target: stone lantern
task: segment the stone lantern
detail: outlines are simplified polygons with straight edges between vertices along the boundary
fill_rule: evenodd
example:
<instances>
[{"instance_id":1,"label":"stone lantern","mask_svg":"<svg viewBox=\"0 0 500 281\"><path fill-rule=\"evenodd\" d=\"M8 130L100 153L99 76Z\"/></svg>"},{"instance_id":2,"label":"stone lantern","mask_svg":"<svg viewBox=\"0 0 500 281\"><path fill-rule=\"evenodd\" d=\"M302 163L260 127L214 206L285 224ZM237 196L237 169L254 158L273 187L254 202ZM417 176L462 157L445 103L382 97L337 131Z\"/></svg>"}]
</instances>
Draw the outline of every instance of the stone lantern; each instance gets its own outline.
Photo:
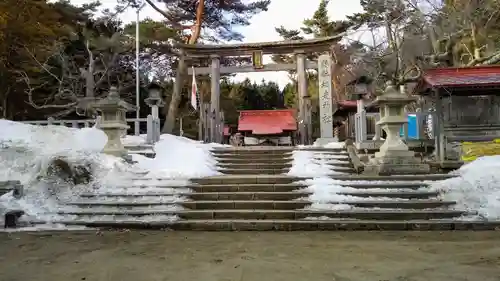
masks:
<instances>
[{"instance_id":1,"label":"stone lantern","mask_svg":"<svg viewBox=\"0 0 500 281\"><path fill-rule=\"evenodd\" d=\"M423 164L420 159L416 158L414 152L409 150L408 146L405 144L400 136L400 130L403 125L408 122L404 107L415 100L415 99L397 91L392 82L388 82L385 92L375 100L374 104L379 106L380 110L380 119L377 123L386 133L387 137L379 150L365 167L365 173L382 175L403 174L418 174L429 173L430 168L428 164Z\"/></svg>"},{"instance_id":2,"label":"stone lantern","mask_svg":"<svg viewBox=\"0 0 500 281\"><path fill-rule=\"evenodd\" d=\"M134 106L120 99L117 87L112 86L107 97L95 103L94 108L101 113L101 122L99 128L103 130L107 136L108 140L103 150L104 153L115 156L127 159L127 151L121 142L121 137L129 127L126 121L126 112L136 109Z\"/></svg>"},{"instance_id":3,"label":"stone lantern","mask_svg":"<svg viewBox=\"0 0 500 281\"><path fill-rule=\"evenodd\" d=\"M150 106L151 110L151 117L148 117L148 133L147 137L147 141L150 145L160 140L160 125L159 112L159 108L164 106L162 95L163 89L159 84L155 83L151 83L148 87L148 98L145 99L146 104Z\"/></svg>"},{"instance_id":4,"label":"stone lantern","mask_svg":"<svg viewBox=\"0 0 500 281\"><path fill-rule=\"evenodd\" d=\"M364 98L369 92L369 87L373 80L366 76L361 76L347 84L350 86L353 86L353 91L348 95L350 100L353 100L357 102L357 112L363 111L365 110L364 103Z\"/></svg>"}]
</instances>

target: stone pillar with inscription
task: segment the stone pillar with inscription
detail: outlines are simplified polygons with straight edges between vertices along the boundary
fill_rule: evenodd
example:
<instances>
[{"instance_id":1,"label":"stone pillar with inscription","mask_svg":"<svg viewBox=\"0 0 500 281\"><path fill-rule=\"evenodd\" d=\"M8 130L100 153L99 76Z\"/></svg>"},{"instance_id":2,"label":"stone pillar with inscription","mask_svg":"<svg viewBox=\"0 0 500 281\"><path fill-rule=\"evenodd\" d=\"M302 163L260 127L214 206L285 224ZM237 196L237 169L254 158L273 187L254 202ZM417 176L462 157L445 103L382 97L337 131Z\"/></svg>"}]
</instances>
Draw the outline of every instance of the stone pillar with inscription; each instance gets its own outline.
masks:
<instances>
[{"instance_id":1,"label":"stone pillar with inscription","mask_svg":"<svg viewBox=\"0 0 500 281\"><path fill-rule=\"evenodd\" d=\"M211 116L210 123L210 142L218 142L219 140L217 131L220 125L220 108L219 110L220 104L220 57L215 55L210 58L212 59L211 64L211 101L210 106L211 106L210 110Z\"/></svg>"},{"instance_id":2,"label":"stone pillar with inscription","mask_svg":"<svg viewBox=\"0 0 500 281\"><path fill-rule=\"evenodd\" d=\"M375 100L375 104L379 106L380 110L380 120L376 123L386 132L387 136L379 150L371 160L365 166L364 172L367 174L386 175L409 174L422 174L429 173L430 169L429 165L423 163L419 158L415 157L415 153L409 150L408 146L404 143L400 136L400 131L402 126L407 123L407 119L404 108L407 104L415 100L415 99L397 91L392 82L388 82L385 92Z\"/></svg>"},{"instance_id":3,"label":"stone pillar with inscription","mask_svg":"<svg viewBox=\"0 0 500 281\"><path fill-rule=\"evenodd\" d=\"M333 93L332 86L331 63L332 65L330 54L324 54L320 56L319 55L318 64L319 97L320 127L320 137L316 140L315 144L320 145L324 145L331 142L338 142L338 136L334 136L333 109L332 95Z\"/></svg>"}]
</instances>

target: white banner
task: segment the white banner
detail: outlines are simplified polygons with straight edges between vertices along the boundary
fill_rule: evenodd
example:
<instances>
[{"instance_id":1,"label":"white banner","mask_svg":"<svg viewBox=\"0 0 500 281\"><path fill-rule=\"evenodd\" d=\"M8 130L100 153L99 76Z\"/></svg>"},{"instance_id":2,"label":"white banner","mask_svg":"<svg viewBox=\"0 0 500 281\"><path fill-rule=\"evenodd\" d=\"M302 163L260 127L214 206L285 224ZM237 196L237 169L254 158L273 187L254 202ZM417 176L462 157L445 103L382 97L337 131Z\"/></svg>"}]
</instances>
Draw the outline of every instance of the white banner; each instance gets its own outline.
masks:
<instances>
[{"instance_id":1,"label":"white banner","mask_svg":"<svg viewBox=\"0 0 500 281\"><path fill-rule=\"evenodd\" d=\"M192 68L192 80L191 99L191 106L196 110L198 109L198 105L197 98L198 92L195 75L195 70L193 66Z\"/></svg>"}]
</instances>

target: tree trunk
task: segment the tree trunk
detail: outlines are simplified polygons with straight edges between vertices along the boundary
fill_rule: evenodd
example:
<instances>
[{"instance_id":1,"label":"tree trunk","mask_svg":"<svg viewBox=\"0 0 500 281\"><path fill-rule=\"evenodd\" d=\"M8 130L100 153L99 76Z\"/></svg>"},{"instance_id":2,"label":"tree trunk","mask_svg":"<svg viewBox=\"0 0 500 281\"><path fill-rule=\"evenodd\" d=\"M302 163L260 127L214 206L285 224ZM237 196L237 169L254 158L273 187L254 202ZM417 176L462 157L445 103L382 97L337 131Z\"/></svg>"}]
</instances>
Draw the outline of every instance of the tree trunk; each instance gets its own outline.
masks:
<instances>
[{"instance_id":1,"label":"tree trunk","mask_svg":"<svg viewBox=\"0 0 500 281\"><path fill-rule=\"evenodd\" d=\"M181 95L183 84L184 79L186 71L186 66L185 59L183 55L181 55L178 65L172 96L169 105L167 116L164 125L162 129L162 133L171 134L175 127L175 123L177 115L178 109L181 99Z\"/></svg>"},{"instance_id":2,"label":"tree trunk","mask_svg":"<svg viewBox=\"0 0 500 281\"><path fill-rule=\"evenodd\" d=\"M178 109L181 99L181 93L185 75L187 69L185 59L182 54L179 61L177 73L173 91L167 115L166 120L163 127L162 132L163 133L171 134L175 128L175 124L176 118L178 114ZM204 11L205 4L205 0L200 0L197 7L196 18L195 24L193 27L193 32L188 41L188 44L195 44L199 38L201 33L202 22Z\"/></svg>"}]
</instances>

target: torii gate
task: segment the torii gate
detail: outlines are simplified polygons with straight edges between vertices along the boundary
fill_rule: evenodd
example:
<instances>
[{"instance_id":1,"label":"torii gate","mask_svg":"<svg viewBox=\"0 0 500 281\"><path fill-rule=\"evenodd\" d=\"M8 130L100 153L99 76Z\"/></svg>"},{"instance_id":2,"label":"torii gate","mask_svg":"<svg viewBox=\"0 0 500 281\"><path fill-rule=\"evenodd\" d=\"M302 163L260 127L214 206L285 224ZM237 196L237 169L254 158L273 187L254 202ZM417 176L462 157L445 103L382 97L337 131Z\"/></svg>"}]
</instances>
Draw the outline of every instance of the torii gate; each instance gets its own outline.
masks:
<instances>
[{"instance_id":1,"label":"torii gate","mask_svg":"<svg viewBox=\"0 0 500 281\"><path fill-rule=\"evenodd\" d=\"M211 67L196 67L194 71L198 74L211 74L211 96L210 111L212 115L210 126L210 141L217 142L222 142L222 135L217 133L217 127L221 125L220 106L220 75L225 74L272 71L297 71L299 106L298 113L300 140L302 144L310 144L312 140L312 126L310 97L307 91L307 69L318 69L321 124L321 136L322 142L328 142L334 138L333 133L331 67L331 59L330 54L331 46L341 40L342 35L303 40L294 40L258 43L226 44L219 45L185 44L178 43L173 46L180 50L181 60L195 59L211 59ZM263 64L263 55L294 54L296 58L296 63L286 64ZM252 56L253 65L247 66L220 66L221 57L246 57ZM306 56L312 53L322 53L317 62L307 60ZM188 74L192 76L192 68L187 67Z\"/></svg>"}]
</instances>

